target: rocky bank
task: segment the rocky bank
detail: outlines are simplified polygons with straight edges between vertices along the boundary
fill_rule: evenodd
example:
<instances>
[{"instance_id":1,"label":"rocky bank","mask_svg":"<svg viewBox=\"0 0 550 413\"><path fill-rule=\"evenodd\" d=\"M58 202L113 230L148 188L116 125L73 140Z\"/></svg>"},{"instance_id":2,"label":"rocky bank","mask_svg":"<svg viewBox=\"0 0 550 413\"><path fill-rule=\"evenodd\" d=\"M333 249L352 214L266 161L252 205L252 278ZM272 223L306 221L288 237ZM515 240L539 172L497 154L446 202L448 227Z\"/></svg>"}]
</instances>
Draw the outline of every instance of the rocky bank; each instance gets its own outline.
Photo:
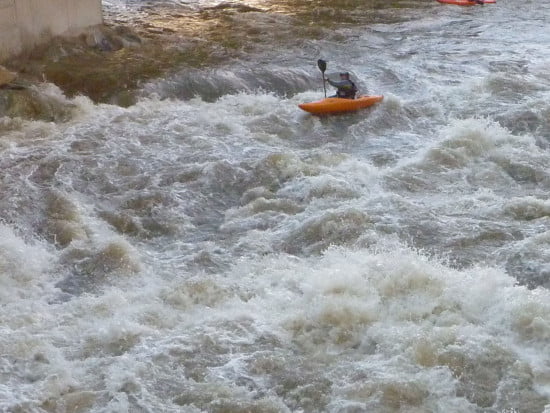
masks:
<instances>
[{"instance_id":1,"label":"rocky bank","mask_svg":"<svg viewBox=\"0 0 550 413\"><path fill-rule=\"evenodd\" d=\"M229 5L229 6L196 10L167 10L163 13L144 10L131 16L107 15L103 25L92 27L78 37L58 37L45 44L2 62L0 72L0 118L4 116L52 120L51 110L44 106L44 97L38 97L40 86L46 84L54 84L68 97L83 95L98 103L107 103L128 106L135 102L137 92L144 83L162 76L169 76L171 72L187 67L196 68L206 66L213 66L238 53L244 42L242 22L233 16L250 12L262 13L262 10Z\"/></svg>"}]
</instances>

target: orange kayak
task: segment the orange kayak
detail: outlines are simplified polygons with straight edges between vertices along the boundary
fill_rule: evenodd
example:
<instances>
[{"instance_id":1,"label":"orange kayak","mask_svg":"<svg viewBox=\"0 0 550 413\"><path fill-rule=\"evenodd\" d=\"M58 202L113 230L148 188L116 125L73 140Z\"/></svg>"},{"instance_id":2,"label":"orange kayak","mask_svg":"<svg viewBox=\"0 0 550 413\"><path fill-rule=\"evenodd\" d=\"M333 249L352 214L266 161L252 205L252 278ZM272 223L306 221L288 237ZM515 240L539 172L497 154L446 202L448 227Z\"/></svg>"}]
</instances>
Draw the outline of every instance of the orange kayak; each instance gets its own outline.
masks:
<instances>
[{"instance_id":1,"label":"orange kayak","mask_svg":"<svg viewBox=\"0 0 550 413\"><path fill-rule=\"evenodd\" d=\"M350 99L331 97L317 101L308 103L304 103L297 105L304 111L314 114L326 114L348 112L357 110L368 107L382 100L384 96L380 95L374 95L370 96L364 95L354 99Z\"/></svg>"},{"instance_id":2,"label":"orange kayak","mask_svg":"<svg viewBox=\"0 0 550 413\"><path fill-rule=\"evenodd\" d=\"M472 0L436 0L440 3L446 4L450 4L464 6L473 6L477 4L476 1ZM496 2L496 0L483 0L483 4L497 3Z\"/></svg>"}]
</instances>

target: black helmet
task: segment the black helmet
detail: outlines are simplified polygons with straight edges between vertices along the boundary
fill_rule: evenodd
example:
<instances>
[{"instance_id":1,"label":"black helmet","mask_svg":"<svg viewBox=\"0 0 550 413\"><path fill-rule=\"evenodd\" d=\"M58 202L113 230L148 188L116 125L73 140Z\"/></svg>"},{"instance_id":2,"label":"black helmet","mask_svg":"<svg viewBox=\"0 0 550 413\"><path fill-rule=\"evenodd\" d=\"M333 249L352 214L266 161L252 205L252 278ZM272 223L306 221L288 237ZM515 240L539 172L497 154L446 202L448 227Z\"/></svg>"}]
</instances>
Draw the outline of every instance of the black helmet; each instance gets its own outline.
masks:
<instances>
[{"instance_id":1,"label":"black helmet","mask_svg":"<svg viewBox=\"0 0 550 413\"><path fill-rule=\"evenodd\" d=\"M341 72L340 75L341 76L345 77L349 77L349 72Z\"/></svg>"}]
</instances>

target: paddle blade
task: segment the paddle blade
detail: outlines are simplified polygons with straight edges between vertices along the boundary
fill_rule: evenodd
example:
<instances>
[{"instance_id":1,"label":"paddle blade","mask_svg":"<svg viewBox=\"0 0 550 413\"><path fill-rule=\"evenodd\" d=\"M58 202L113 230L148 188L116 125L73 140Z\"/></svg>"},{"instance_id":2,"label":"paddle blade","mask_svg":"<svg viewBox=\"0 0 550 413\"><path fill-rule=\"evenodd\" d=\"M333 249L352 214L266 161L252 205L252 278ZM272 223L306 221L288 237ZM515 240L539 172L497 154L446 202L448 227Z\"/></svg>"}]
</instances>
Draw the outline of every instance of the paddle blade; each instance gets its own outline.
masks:
<instances>
[{"instance_id":1,"label":"paddle blade","mask_svg":"<svg viewBox=\"0 0 550 413\"><path fill-rule=\"evenodd\" d=\"M317 64L320 70L324 73L326 69L327 65L327 62L322 59L319 59L317 62Z\"/></svg>"}]
</instances>

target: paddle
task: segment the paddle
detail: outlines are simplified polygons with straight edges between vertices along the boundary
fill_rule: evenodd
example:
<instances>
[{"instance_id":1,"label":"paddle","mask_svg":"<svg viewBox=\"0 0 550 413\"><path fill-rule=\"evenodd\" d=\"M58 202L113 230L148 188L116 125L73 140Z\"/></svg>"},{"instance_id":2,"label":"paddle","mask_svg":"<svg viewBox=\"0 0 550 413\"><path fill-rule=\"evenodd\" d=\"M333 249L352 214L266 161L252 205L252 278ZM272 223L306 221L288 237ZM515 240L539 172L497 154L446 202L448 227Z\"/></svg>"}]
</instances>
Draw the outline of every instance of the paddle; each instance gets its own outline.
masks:
<instances>
[{"instance_id":1,"label":"paddle","mask_svg":"<svg viewBox=\"0 0 550 413\"><path fill-rule=\"evenodd\" d=\"M317 62L317 64L319 68L322 73L323 81L324 93L326 99L326 89L324 72L326 71L326 67L327 65L325 60L319 59Z\"/></svg>"}]
</instances>

